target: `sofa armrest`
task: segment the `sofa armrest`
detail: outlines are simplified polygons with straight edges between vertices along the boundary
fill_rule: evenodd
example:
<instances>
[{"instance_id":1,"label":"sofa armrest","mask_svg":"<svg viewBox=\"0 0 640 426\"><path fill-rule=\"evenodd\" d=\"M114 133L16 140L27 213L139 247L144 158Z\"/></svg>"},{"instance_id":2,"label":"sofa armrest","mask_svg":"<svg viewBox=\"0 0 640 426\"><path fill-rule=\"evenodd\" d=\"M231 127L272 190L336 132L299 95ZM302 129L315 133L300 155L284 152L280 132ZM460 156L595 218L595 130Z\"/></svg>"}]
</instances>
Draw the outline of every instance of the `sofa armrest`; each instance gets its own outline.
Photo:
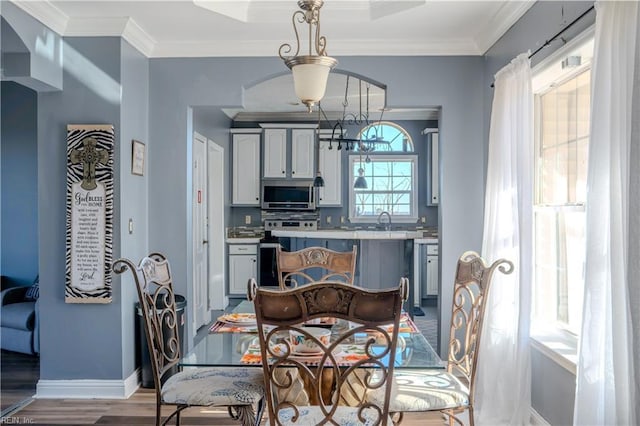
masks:
<instances>
[{"instance_id":1,"label":"sofa armrest","mask_svg":"<svg viewBox=\"0 0 640 426\"><path fill-rule=\"evenodd\" d=\"M14 287L5 289L0 292L0 297L1 305L8 305L6 304L25 302L25 294L29 287L25 286L20 287Z\"/></svg>"}]
</instances>

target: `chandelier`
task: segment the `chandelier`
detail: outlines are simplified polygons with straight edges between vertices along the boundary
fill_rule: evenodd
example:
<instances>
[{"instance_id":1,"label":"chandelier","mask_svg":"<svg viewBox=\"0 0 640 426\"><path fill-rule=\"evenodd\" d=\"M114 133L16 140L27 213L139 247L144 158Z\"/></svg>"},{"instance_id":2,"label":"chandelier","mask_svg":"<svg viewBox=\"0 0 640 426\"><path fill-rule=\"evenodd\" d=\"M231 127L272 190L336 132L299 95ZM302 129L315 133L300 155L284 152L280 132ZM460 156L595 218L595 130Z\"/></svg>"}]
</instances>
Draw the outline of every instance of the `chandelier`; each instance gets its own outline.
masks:
<instances>
[{"instance_id":1,"label":"chandelier","mask_svg":"<svg viewBox=\"0 0 640 426\"><path fill-rule=\"evenodd\" d=\"M295 92L297 96L307 107L308 113L312 112L313 106L321 100L325 94L329 71L337 65L337 60L326 55L326 38L320 35L320 10L323 4L323 0L299 0L298 5L301 10L294 12L292 22L296 38L296 48L294 53L291 45L287 43L282 44L279 49L279 55L284 61L286 66L291 70L293 75ZM300 51L300 41L297 24L304 24L308 24L308 54L299 55Z\"/></svg>"},{"instance_id":2,"label":"chandelier","mask_svg":"<svg viewBox=\"0 0 640 426\"><path fill-rule=\"evenodd\" d=\"M354 188L359 189L367 188L362 161L362 154L366 153L366 162L370 162L368 154L373 151L389 149L390 144L381 133L383 126L378 126L382 121L383 115L386 110L386 86L382 84L356 74L345 74L344 92L340 96L341 111L336 111L335 107L330 107L333 113L339 113L333 121L328 115L332 112L325 112L322 103L318 102L317 108L318 116L318 150L320 143L329 143L328 149L344 150L348 151L357 149L360 155L360 167L358 171L359 175L354 182ZM314 186L319 187L325 186L318 166ZM335 93L329 93L325 102L334 102L338 100ZM358 128L356 137L348 137L348 128ZM320 130L324 121L324 128L330 127L331 132L320 136ZM339 73L331 75L333 79L337 79ZM379 111L379 116L374 119L374 114ZM376 102L371 102L373 97Z\"/></svg>"}]
</instances>

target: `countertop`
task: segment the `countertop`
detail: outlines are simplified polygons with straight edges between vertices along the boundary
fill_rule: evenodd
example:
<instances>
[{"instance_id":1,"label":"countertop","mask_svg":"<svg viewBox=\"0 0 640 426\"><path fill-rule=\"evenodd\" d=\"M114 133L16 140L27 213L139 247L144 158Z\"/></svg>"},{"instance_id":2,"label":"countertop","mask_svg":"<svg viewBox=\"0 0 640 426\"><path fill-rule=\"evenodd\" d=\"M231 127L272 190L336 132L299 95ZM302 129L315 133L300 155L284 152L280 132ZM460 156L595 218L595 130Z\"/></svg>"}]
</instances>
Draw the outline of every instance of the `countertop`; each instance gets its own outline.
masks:
<instances>
[{"instance_id":1,"label":"countertop","mask_svg":"<svg viewBox=\"0 0 640 426\"><path fill-rule=\"evenodd\" d=\"M420 230L392 230L388 231L382 230L356 229L321 229L316 231L304 230L274 230L270 233L276 237L312 238L323 239L342 239L365 240L414 240L415 243L426 244L434 244L438 242L438 237L432 231ZM226 239L226 243L237 244L257 244L263 236L262 232L253 234L246 232L242 234L235 234L229 235Z\"/></svg>"}]
</instances>

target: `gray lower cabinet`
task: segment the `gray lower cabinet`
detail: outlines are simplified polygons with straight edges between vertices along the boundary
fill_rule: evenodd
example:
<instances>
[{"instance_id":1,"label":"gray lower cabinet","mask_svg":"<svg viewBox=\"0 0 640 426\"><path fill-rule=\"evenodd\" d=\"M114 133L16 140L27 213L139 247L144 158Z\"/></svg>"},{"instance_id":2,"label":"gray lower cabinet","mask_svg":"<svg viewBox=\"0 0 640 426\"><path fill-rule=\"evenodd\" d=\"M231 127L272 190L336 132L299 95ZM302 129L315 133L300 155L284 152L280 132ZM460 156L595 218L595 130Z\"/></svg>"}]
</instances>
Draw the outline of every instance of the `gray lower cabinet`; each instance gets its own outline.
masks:
<instances>
[{"instance_id":1,"label":"gray lower cabinet","mask_svg":"<svg viewBox=\"0 0 640 426\"><path fill-rule=\"evenodd\" d=\"M360 273L360 285L365 288L376 289L382 289L397 286L401 277L407 276L407 264L405 256L405 240L361 240L359 261L361 262Z\"/></svg>"},{"instance_id":2,"label":"gray lower cabinet","mask_svg":"<svg viewBox=\"0 0 640 426\"><path fill-rule=\"evenodd\" d=\"M229 275L229 295L235 295L246 296L247 292L247 286L249 278L257 278L257 244L229 244L228 267Z\"/></svg>"}]
</instances>

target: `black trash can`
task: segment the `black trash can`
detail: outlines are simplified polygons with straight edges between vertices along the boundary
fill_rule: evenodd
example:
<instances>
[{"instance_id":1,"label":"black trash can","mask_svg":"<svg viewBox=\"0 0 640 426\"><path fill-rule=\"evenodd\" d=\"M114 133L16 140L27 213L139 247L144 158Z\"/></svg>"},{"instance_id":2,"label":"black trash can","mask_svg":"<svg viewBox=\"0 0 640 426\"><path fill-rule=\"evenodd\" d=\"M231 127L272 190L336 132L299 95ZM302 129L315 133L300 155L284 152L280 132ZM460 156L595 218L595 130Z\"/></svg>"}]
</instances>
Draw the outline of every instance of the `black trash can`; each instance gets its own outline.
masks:
<instances>
[{"instance_id":1,"label":"black trash can","mask_svg":"<svg viewBox=\"0 0 640 426\"><path fill-rule=\"evenodd\" d=\"M153 373L144 325L144 320L141 308L139 302L135 302L136 316L136 332L139 343L139 359L141 367L142 388L153 388L154 384ZM184 327L186 320L185 308L187 303L184 297L176 294L175 296L179 338L181 355L184 355ZM166 327L163 334L167 334ZM177 365L175 368L177 371Z\"/></svg>"}]
</instances>

